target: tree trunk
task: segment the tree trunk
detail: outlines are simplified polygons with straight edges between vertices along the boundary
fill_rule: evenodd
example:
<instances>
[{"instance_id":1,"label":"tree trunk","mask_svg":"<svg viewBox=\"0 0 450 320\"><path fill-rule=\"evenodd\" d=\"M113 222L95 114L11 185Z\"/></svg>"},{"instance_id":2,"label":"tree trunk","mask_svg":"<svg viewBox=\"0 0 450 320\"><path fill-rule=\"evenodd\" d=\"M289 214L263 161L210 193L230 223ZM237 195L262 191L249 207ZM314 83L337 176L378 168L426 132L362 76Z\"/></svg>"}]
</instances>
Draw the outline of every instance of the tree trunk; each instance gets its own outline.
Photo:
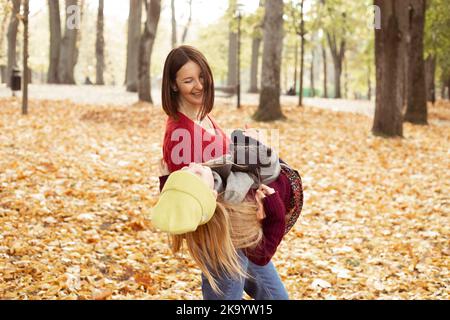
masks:
<instances>
[{"instance_id":1,"label":"tree trunk","mask_svg":"<svg viewBox=\"0 0 450 320\"><path fill-rule=\"evenodd\" d=\"M381 29L375 29L375 50L376 72L376 104L374 120L372 130L373 134L377 135L393 137L403 135L403 124L401 110L402 107L401 94L399 94L398 79L403 77L403 70L398 66L398 62L403 56L400 48L402 37L399 25L399 14L401 14L396 7L395 0L374 0L374 5L378 5L383 13L381 16Z\"/></svg>"},{"instance_id":2,"label":"tree trunk","mask_svg":"<svg viewBox=\"0 0 450 320\"><path fill-rule=\"evenodd\" d=\"M252 57L251 61L250 80L250 87L248 92L251 93L257 93L258 91L257 79L258 77L258 71L259 53L260 49L261 39L257 37L256 37L252 39Z\"/></svg>"},{"instance_id":3,"label":"tree trunk","mask_svg":"<svg viewBox=\"0 0 450 320\"><path fill-rule=\"evenodd\" d=\"M314 74L314 49L312 49L311 53L311 57L310 74L310 81L311 97L315 97L315 91Z\"/></svg>"},{"instance_id":4,"label":"tree trunk","mask_svg":"<svg viewBox=\"0 0 450 320\"><path fill-rule=\"evenodd\" d=\"M227 85L236 88L237 84L237 54L238 38L236 30L235 31L233 27L233 23L230 19L229 23L229 27L228 50L228 60ZM235 18L236 12L236 7L237 3L236 0L229 0L228 10L228 14L231 20Z\"/></svg>"},{"instance_id":5,"label":"tree trunk","mask_svg":"<svg viewBox=\"0 0 450 320\"><path fill-rule=\"evenodd\" d=\"M3 60L5 56L4 45L4 41L6 38L5 34L6 32L6 27L7 29L9 15L6 9L3 13L3 16L0 27L0 61L4 61ZM2 65L0 65L0 69L1 83L7 83L6 76L6 66ZM6 3L2 6L7 6L8 4Z\"/></svg>"},{"instance_id":6,"label":"tree trunk","mask_svg":"<svg viewBox=\"0 0 450 320\"><path fill-rule=\"evenodd\" d=\"M227 85L235 87L237 84L237 33L233 32L230 32L229 35L228 61L228 72Z\"/></svg>"},{"instance_id":7,"label":"tree trunk","mask_svg":"<svg viewBox=\"0 0 450 320\"><path fill-rule=\"evenodd\" d=\"M9 15L7 10L5 8L5 10L2 14L2 18L0 26L0 58L2 58L4 56L3 45L4 44L6 28L8 24L8 19ZM4 6L7 6L7 4L4 4Z\"/></svg>"},{"instance_id":8,"label":"tree trunk","mask_svg":"<svg viewBox=\"0 0 450 320\"><path fill-rule=\"evenodd\" d=\"M58 75L58 65L60 57L61 43L61 26L60 11L59 2L52 0L48 0L49 14L50 40L50 58L48 71L47 76L47 83L58 83L59 76Z\"/></svg>"},{"instance_id":9,"label":"tree trunk","mask_svg":"<svg viewBox=\"0 0 450 320\"><path fill-rule=\"evenodd\" d=\"M367 84L368 86L367 96L369 101L371 100L372 96L372 85L371 80L372 66L370 62L368 64Z\"/></svg>"},{"instance_id":10,"label":"tree trunk","mask_svg":"<svg viewBox=\"0 0 450 320\"><path fill-rule=\"evenodd\" d=\"M425 71L425 65L423 56L424 52L424 47L423 40L424 36L425 14L425 0L410 0L409 21L409 33L410 41L408 49L408 86L407 109L403 120L416 124L427 124L427 107L426 94Z\"/></svg>"},{"instance_id":11,"label":"tree trunk","mask_svg":"<svg viewBox=\"0 0 450 320\"><path fill-rule=\"evenodd\" d=\"M260 99L258 109L252 117L258 121L270 121L285 118L281 111L280 100L280 78L281 58L283 38L283 0L265 0L265 13L263 39L263 55L262 74Z\"/></svg>"},{"instance_id":12,"label":"tree trunk","mask_svg":"<svg viewBox=\"0 0 450 320\"><path fill-rule=\"evenodd\" d=\"M301 10L300 14L300 34L299 34L301 41L300 56L300 60L299 91L299 99L298 106L303 106L303 86L304 64L304 60L305 34L304 13L304 0L301 0L300 5Z\"/></svg>"},{"instance_id":13,"label":"tree trunk","mask_svg":"<svg viewBox=\"0 0 450 320\"><path fill-rule=\"evenodd\" d=\"M66 18L65 21L65 31L63 39L62 39L59 63L59 82L63 84L75 84L74 70L77 63L78 55L77 40L79 25L81 22L81 7L77 0L66 0L65 5Z\"/></svg>"},{"instance_id":14,"label":"tree trunk","mask_svg":"<svg viewBox=\"0 0 450 320\"><path fill-rule=\"evenodd\" d=\"M347 99L348 99L349 94L348 89L348 74L347 61L345 60L343 61L344 75L344 98Z\"/></svg>"},{"instance_id":15,"label":"tree trunk","mask_svg":"<svg viewBox=\"0 0 450 320\"><path fill-rule=\"evenodd\" d=\"M335 94L335 98L342 98L341 89L341 82L342 66L340 61L335 61L333 58L334 62L334 82Z\"/></svg>"},{"instance_id":16,"label":"tree trunk","mask_svg":"<svg viewBox=\"0 0 450 320\"><path fill-rule=\"evenodd\" d=\"M261 26L260 24L255 27L253 31L252 44L252 53L250 73L250 86L248 92L251 93L259 93L258 86L258 70L260 50L261 38L260 34L261 30ZM259 7L263 7L263 1L259 0Z\"/></svg>"},{"instance_id":17,"label":"tree trunk","mask_svg":"<svg viewBox=\"0 0 450 320\"><path fill-rule=\"evenodd\" d=\"M96 49L96 85L104 85L104 77L105 59L104 50L105 46L104 39L104 0L99 0L97 20L97 26Z\"/></svg>"},{"instance_id":18,"label":"tree trunk","mask_svg":"<svg viewBox=\"0 0 450 320\"><path fill-rule=\"evenodd\" d=\"M138 73L139 51L139 44L141 33L142 7L142 0L130 0L130 8L128 20L128 34L127 53L126 74L125 78L126 90L130 92L138 92Z\"/></svg>"},{"instance_id":19,"label":"tree trunk","mask_svg":"<svg viewBox=\"0 0 450 320\"><path fill-rule=\"evenodd\" d=\"M435 87L435 79L436 63L436 59L434 55L430 55L425 61L425 73L426 87L426 91L427 101L432 102L433 106L436 100Z\"/></svg>"},{"instance_id":20,"label":"tree trunk","mask_svg":"<svg viewBox=\"0 0 450 320\"><path fill-rule=\"evenodd\" d=\"M151 78L150 74L151 58L154 42L156 36L157 28L160 16L161 6L161 0L150 0L146 12L147 16L143 33L140 39L139 50L139 73L138 94L139 100L153 103L151 95Z\"/></svg>"},{"instance_id":21,"label":"tree trunk","mask_svg":"<svg viewBox=\"0 0 450 320\"><path fill-rule=\"evenodd\" d=\"M329 45L333 60L334 68L334 76L335 94L335 98L342 98L341 89L341 80L342 68L343 60L345 56L345 49L346 43L345 39L341 39L339 47L337 44L336 34L331 34L328 32L326 33Z\"/></svg>"},{"instance_id":22,"label":"tree trunk","mask_svg":"<svg viewBox=\"0 0 450 320\"><path fill-rule=\"evenodd\" d=\"M328 98L327 81L327 59L326 48L323 44L322 49L323 66L323 70L324 76L323 82L324 98Z\"/></svg>"},{"instance_id":23,"label":"tree trunk","mask_svg":"<svg viewBox=\"0 0 450 320\"><path fill-rule=\"evenodd\" d=\"M446 77L443 75L441 75L441 99L444 100L445 100L445 90L447 86L447 84Z\"/></svg>"},{"instance_id":24,"label":"tree trunk","mask_svg":"<svg viewBox=\"0 0 450 320\"><path fill-rule=\"evenodd\" d=\"M192 0L189 0L189 15L188 20L185 26L182 36L181 42L184 43L185 43L188 31L191 24L192 18Z\"/></svg>"},{"instance_id":25,"label":"tree trunk","mask_svg":"<svg viewBox=\"0 0 450 320\"><path fill-rule=\"evenodd\" d=\"M298 73L297 75L298 69L298 43L297 39L295 39L294 60L294 74L293 81L294 79L293 90L293 94L296 95L297 85L297 79Z\"/></svg>"},{"instance_id":26,"label":"tree trunk","mask_svg":"<svg viewBox=\"0 0 450 320\"><path fill-rule=\"evenodd\" d=\"M176 47L177 43L177 26L175 10L175 0L171 0L171 16L172 34L172 49Z\"/></svg>"},{"instance_id":27,"label":"tree trunk","mask_svg":"<svg viewBox=\"0 0 450 320\"><path fill-rule=\"evenodd\" d=\"M28 37L29 13L29 0L24 0L23 21L24 26L23 39L23 85L22 110L22 114L24 115L28 114L28 86L30 73L28 71L28 47L29 41Z\"/></svg>"},{"instance_id":28,"label":"tree trunk","mask_svg":"<svg viewBox=\"0 0 450 320\"><path fill-rule=\"evenodd\" d=\"M448 95L447 96L447 100L450 100L450 75L447 79L447 84L448 92L447 90Z\"/></svg>"},{"instance_id":29,"label":"tree trunk","mask_svg":"<svg viewBox=\"0 0 450 320\"><path fill-rule=\"evenodd\" d=\"M20 12L20 6L21 0L12 0L13 7L10 20L7 34L8 42L8 55L7 70L6 74L8 87L10 87L11 74L12 70L17 64L17 51L16 47L17 43L17 35L19 20L17 16Z\"/></svg>"}]
</instances>

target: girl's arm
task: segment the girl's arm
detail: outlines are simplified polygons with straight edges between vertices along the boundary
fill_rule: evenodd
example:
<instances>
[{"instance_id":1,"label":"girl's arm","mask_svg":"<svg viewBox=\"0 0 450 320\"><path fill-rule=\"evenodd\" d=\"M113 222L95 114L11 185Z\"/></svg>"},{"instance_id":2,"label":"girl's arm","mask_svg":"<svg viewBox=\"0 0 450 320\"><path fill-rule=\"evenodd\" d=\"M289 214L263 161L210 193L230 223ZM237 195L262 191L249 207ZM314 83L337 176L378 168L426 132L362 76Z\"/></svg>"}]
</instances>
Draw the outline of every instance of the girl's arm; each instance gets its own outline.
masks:
<instances>
[{"instance_id":1,"label":"girl's arm","mask_svg":"<svg viewBox=\"0 0 450 320\"><path fill-rule=\"evenodd\" d=\"M265 214L266 217L262 220L263 235L263 241L254 249L247 250L247 254L252 262L258 265L266 265L271 259L275 253L284 235L286 208L280 196L279 192L275 192L275 190L264 185L263 184L257 192L256 198L258 203L262 202ZM265 195L263 198L261 194Z\"/></svg>"}]
</instances>

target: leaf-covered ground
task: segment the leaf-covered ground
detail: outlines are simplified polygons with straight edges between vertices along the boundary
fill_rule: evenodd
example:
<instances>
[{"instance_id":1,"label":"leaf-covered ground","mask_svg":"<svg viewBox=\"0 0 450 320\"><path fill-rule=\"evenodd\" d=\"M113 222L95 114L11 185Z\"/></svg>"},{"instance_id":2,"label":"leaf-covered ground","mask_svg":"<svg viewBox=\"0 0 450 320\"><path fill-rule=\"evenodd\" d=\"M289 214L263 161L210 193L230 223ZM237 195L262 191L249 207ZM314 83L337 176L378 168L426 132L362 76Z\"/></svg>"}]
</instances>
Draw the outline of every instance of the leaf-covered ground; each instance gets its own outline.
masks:
<instances>
[{"instance_id":1,"label":"leaf-covered ground","mask_svg":"<svg viewBox=\"0 0 450 320\"><path fill-rule=\"evenodd\" d=\"M70 102L32 101L26 118L20 115L20 102L12 99L0 99L0 299L201 299L200 273L187 255L175 259L168 248L166 235L155 231L144 217L158 196L157 161L160 157L165 118L161 109L142 104L121 107L86 105L75 105ZM299 170L303 178L305 193L303 214L294 229L286 236L273 260L292 299L448 299L450 295L449 267L450 263L450 196L450 105L442 103L430 109L430 126L404 125L404 139L383 139L370 134L372 120L364 116L309 108L283 107L288 120L267 124L255 124L249 119L255 107L247 106L238 111L231 105L218 105L212 114L224 128L243 127L246 122L258 128L278 129L280 156Z\"/></svg>"}]
</instances>

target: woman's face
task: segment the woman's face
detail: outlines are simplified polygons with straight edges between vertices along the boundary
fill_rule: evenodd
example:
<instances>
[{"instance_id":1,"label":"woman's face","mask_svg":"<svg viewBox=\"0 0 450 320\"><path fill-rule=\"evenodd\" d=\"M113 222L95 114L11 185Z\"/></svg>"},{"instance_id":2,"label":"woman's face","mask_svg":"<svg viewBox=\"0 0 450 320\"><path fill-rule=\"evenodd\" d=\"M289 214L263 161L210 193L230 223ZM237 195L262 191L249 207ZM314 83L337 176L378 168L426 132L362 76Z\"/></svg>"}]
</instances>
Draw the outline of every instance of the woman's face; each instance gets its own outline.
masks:
<instances>
[{"instance_id":1,"label":"woman's face","mask_svg":"<svg viewBox=\"0 0 450 320\"><path fill-rule=\"evenodd\" d=\"M184 167L180 170L185 170L190 172L198 176L199 177L212 189L217 197L217 193L214 189L214 178L212 172L212 171L209 167L200 165L201 164L194 163L190 163L189 166Z\"/></svg>"},{"instance_id":2,"label":"woman's face","mask_svg":"<svg viewBox=\"0 0 450 320\"><path fill-rule=\"evenodd\" d=\"M188 61L184 66L180 68L176 75L176 89L178 90L179 94L180 101L184 106L198 108L202 106L203 102L203 88L204 80L203 76L202 71L199 65L192 61Z\"/></svg>"}]
</instances>

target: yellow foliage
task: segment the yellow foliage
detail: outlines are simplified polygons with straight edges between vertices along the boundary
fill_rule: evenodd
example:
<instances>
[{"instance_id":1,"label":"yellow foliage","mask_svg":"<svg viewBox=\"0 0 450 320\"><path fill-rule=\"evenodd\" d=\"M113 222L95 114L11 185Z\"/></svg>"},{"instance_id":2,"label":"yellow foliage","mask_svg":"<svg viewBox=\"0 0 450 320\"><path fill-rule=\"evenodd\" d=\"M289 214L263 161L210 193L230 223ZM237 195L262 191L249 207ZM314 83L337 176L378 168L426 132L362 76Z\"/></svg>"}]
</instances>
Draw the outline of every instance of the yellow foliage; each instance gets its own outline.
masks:
<instances>
[{"instance_id":1,"label":"yellow foliage","mask_svg":"<svg viewBox=\"0 0 450 320\"><path fill-rule=\"evenodd\" d=\"M165 116L160 109L146 104L118 107L111 106L77 105L70 102L31 101L28 116L20 116L20 101L2 98L0 108L0 299L201 299L200 272L187 254L174 258L167 244L167 236L155 231L145 217L158 195L157 163L160 158ZM303 213L293 230L286 236L273 259L292 299L449 299L449 222L450 187L449 136L450 106L441 102L430 110L430 126L404 125L404 139L387 139L371 136L371 119L360 115L338 113L306 107L282 106L288 120L267 124L253 123L250 117L255 110L255 106L245 106L239 111L230 105L217 105L213 114L224 129L242 128L247 123L254 127L279 130L281 158L299 170L304 181L305 199Z\"/></svg>"}]
</instances>

